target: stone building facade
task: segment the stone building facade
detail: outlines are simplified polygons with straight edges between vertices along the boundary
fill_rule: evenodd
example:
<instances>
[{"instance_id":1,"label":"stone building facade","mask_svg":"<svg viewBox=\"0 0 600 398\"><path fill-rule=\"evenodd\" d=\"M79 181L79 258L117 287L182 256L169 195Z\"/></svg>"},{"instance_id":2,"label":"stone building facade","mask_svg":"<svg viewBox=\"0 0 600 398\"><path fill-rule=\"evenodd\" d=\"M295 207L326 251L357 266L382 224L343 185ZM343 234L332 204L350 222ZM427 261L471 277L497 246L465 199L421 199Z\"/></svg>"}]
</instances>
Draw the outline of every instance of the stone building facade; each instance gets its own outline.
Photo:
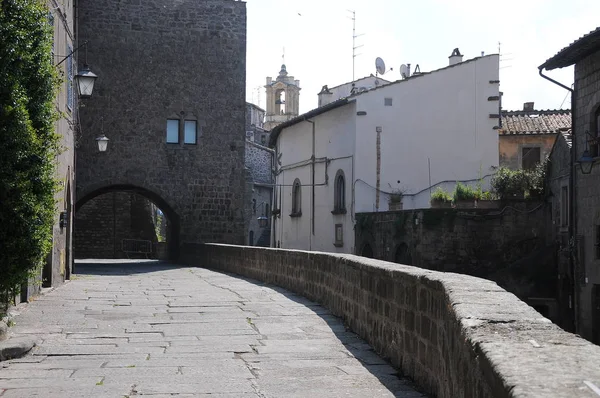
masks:
<instances>
[{"instance_id":1,"label":"stone building facade","mask_svg":"<svg viewBox=\"0 0 600 398\"><path fill-rule=\"evenodd\" d=\"M543 71L575 65L574 78L575 84L573 89L559 82L553 81L572 92L573 125L572 136L571 190L570 195L571 203L569 211L569 254L574 279L573 288L575 292L573 306L576 332L596 343L600 343L600 169L598 165L600 154L600 27L563 49L539 67L541 76L546 77Z\"/></svg>"},{"instance_id":2,"label":"stone building facade","mask_svg":"<svg viewBox=\"0 0 600 398\"><path fill-rule=\"evenodd\" d=\"M77 53L72 54L75 44L75 32L73 28L74 15L73 2L69 0L48 1L48 17L53 31L53 61L56 66L60 63L57 70L64 78L56 97L56 109L61 117L55 122L55 131L60 138L59 144L62 149L57 158L56 178L59 183L58 189L55 195L56 203L56 209L52 233L52 248L44 264L41 277L42 283L32 283L22 291L21 300L27 300L29 296L37 293L40 286L48 287L57 286L70 278L72 267L72 242L73 220L74 180L75 145L76 135L74 127L78 108L78 98L74 79L76 72L76 61Z\"/></svg>"},{"instance_id":3,"label":"stone building facade","mask_svg":"<svg viewBox=\"0 0 600 398\"><path fill-rule=\"evenodd\" d=\"M573 282L574 274L569 262L569 226L571 222L569 212L570 199L569 195L570 187L571 153L572 137L569 131L558 135L550 153L548 161L546 179L550 209L549 220L551 224L550 233L550 238L557 248L556 256L558 287L557 293L559 310L564 321L562 325L566 330L574 331L574 321L571 306L573 299Z\"/></svg>"},{"instance_id":4,"label":"stone building facade","mask_svg":"<svg viewBox=\"0 0 600 398\"><path fill-rule=\"evenodd\" d=\"M148 198L162 210L169 221L170 229L169 251L171 258L176 258L182 242L222 242L238 244L244 243L245 227L243 210L245 201L244 150L246 28L246 6L244 2L231 0L180 1L138 0L80 0L78 4L78 29L80 41L89 40L86 58L100 78L96 84L94 95L81 110L81 135L77 159L77 209L98 195L117 191L136 192ZM106 134L110 141L107 152L98 152L95 137Z\"/></svg>"},{"instance_id":5,"label":"stone building facade","mask_svg":"<svg viewBox=\"0 0 600 398\"><path fill-rule=\"evenodd\" d=\"M465 274L492 280L530 304L555 322L562 324L557 302L555 247L548 239L548 209L543 202L514 201L506 204L500 209L432 209L362 213L357 214L355 232L356 254L377 259L439 271Z\"/></svg>"},{"instance_id":6,"label":"stone building facade","mask_svg":"<svg viewBox=\"0 0 600 398\"><path fill-rule=\"evenodd\" d=\"M271 215L274 177L273 176L273 165L274 151L269 148L248 140L246 143L245 163L251 187L251 201L248 205L246 212L248 223L247 244L251 246L259 246L268 247L272 246L271 239ZM266 225L260 226L259 218L265 219Z\"/></svg>"},{"instance_id":7,"label":"stone building facade","mask_svg":"<svg viewBox=\"0 0 600 398\"><path fill-rule=\"evenodd\" d=\"M265 130L264 126L265 110L254 104L250 103L246 103L246 139L264 146L268 145L269 137L269 131Z\"/></svg>"}]
</instances>

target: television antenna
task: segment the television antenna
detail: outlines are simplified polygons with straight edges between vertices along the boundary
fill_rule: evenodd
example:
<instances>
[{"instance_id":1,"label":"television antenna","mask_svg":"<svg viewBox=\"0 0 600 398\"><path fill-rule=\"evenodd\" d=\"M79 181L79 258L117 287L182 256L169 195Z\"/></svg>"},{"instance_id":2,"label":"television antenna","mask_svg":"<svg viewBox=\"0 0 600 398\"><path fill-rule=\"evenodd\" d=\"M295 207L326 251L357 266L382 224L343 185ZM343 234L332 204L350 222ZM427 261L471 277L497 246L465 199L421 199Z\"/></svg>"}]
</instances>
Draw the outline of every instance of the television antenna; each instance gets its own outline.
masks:
<instances>
[{"instance_id":1,"label":"television antenna","mask_svg":"<svg viewBox=\"0 0 600 398\"><path fill-rule=\"evenodd\" d=\"M385 63L383 59L379 57L377 57L375 63L376 68L376 72L378 75L382 75L385 74L386 70L386 68Z\"/></svg>"},{"instance_id":2,"label":"television antenna","mask_svg":"<svg viewBox=\"0 0 600 398\"><path fill-rule=\"evenodd\" d=\"M364 46L362 45L357 46L356 43L356 39L359 37L365 35L363 34L356 35L356 12L353 10L347 10L352 14L351 18L353 22L352 39L352 75L353 73L352 80L354 83L355 79L355 58L361 54L356 54L356 49L357 49Z\"/></svg>"}]
</instances>

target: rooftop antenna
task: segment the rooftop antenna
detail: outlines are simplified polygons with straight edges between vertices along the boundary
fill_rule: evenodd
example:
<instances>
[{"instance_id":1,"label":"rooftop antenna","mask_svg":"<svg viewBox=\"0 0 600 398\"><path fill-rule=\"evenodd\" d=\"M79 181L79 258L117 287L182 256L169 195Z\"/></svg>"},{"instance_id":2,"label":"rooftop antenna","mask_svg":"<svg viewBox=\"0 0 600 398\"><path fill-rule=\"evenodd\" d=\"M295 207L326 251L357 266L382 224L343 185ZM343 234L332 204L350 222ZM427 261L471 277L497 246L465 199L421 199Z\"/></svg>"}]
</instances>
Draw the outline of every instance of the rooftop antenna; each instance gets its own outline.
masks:
<instances>
[{"instance_id":1,"label":"rooftop antenna","mask_svg":"<svg viewBox=\"0 0 600 398\"><path fill-rule=\"evenodd\" d=\"M365 35L363 34L356 35L356 12L353 10L348 10L348 12L352 13L353 28L352 35L353 42L352 43L352 81L355 81L355 58L361 54L356 54L356 49L357 49L364 46L362 45L356 46L356 39L359 37Z\"/></svg>"},{"instance_id":2,"label":"rooftop antenna","mask_svg":"<svg viewBox=\"0 0 600 398\"><path fill-rule=\"evenodd\" d=\"M400 68L400 73L402 78L405 79L409 77L410 77L410 64L408 64L408 67L406 64L402 64Z\"/></svg>"}]
</instances>

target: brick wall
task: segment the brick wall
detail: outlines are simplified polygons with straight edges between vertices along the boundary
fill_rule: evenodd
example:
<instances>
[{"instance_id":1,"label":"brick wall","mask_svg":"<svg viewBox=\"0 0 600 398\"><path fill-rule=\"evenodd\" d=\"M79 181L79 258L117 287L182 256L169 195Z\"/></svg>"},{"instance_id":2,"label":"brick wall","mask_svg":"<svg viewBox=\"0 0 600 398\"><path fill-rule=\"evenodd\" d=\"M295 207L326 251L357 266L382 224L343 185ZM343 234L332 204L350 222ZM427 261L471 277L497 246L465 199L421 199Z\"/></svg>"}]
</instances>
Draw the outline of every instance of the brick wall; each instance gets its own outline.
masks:
<instances>
[{"instance_id":1,"label":"brick wall","mask_svg":"<svg viewBox=\"0 0 600 398\"><path fill-rule=\"evenodd\" d=\"M524 303L492 282L468 276L427 270L349 255L211 244L207 245L187 244L183 248L183 262L242 275L285 288L322 304L346 322L352 330L368 341L380 355L388 359L406 375L412 378L429 393L441 398L470 397L582 397L591 394L582 381L600 379L600 371L597 366L600 348L560 329Z\"/></svg>"}]
</instances>

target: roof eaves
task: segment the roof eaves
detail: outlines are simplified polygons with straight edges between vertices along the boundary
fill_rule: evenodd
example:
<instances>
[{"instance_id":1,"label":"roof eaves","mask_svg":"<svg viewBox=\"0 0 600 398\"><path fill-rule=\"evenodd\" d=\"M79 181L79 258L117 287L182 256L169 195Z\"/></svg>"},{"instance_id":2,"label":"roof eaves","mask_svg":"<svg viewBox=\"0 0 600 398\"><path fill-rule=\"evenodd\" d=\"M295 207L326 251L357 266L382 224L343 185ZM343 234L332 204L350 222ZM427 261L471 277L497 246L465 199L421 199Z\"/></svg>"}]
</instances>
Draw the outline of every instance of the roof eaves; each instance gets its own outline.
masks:
<instances>
[{"instance_id":1,"label":"roof eaves","mask_svg":"<svg viewBox=\"0 0 600 398\"><path fill-rule=\"evenodd\" d=\"M421 72L415 76L414 74L407 78L403 79L397 80L388 84L383 85L372 88L365 91L354 94L349 97L353 98L370 92L384 88L387 88L391 86L424 76L434 73L461 66L462 65L477 61L478 60L494 56L498 56L498 54L489 54L483 56L472 58L465 61L427 72Z\"/></svg>"},{"instance_id":2,"label":"roof eaves","mask_svg":"<svg viewBox=\"0 0 600 398\"><path fill-rule=\"evenodd\" d=\"M392 82L390 81L377 76L370 75L355 80L350 82L343 83L333 87L328 87L329 90L332 90L348 84L356 83L366 79L372 78L376 78L388 84Z\"/></svg>"},{"instance_id":3,"label":"roof eaves","mask_svg":"<svg viewBox=\"0 0 600 398\"><path fill-rule=\"evenodd\" d=\"M600 50L600 26L594 30L576 40L568 46L559 51L557 54L547 60L541 65L538 67L540 70L544 69L549 70L566 67L574 64L593 53Z\"/></svg>"},{"instance_id":4,"label":"roof eaves","mask_svg":"<svg viewBox=\"0 0 600 398\"><path fill-rule=\"evenodd\" d=\"M355 101L353 98L344 97L323 106L314 109L278 125L271 130L269 142L269 147L272 148L274 147L279 135L283 129L294 125L308 119L319 115L348 104Z\"/></svg>"}]
</instances>

